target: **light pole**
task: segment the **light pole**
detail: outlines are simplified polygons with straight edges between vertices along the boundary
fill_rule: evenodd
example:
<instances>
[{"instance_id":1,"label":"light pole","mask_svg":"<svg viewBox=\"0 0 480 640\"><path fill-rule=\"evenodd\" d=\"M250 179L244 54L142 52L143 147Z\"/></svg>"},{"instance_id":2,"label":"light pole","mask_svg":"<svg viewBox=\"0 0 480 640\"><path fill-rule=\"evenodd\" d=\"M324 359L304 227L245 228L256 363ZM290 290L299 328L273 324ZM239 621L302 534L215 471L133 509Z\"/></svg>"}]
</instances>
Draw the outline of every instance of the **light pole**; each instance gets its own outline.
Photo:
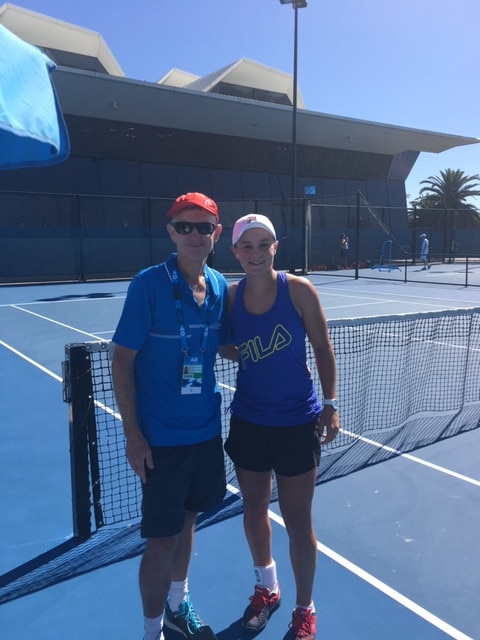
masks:
<instances>
[{"instance_id":1,"label":"light pole","mask_svg":"<svg viewBox=\"0 0 480 640\"><path fill-rule=\"evenodd\" d=\"M296 217L297 182L297 60L298 38L298 9L307 7L307 0L280 0L280 4L291 4L294 11L294 41L293 64L293 85L292 108L292 134L291 138L292 152L291 185L291 226L292 232L295 227ZM304 262L303 269L305 272L306 266L306 259L304 254L303 260ZM290 269L291 274L296 271L292 263ZM290 247L290 256L292 251Z\"/></svg>"},{"instance_id":2,"label":"light pole","mask_svg":"<svg viewBox=\"0 0 480 640\"><path fill-rule=\"evenodd\" d=\"M279 0L282 5L291 4L294 11L294 41L293 64L293 82L292 111L292 160L291 183L292 213L292 224L295 216L295 204L297 196L297 135L296 131L297 127L297 60L298 38L298 9L307 7L307 0Z\"/></svg>"}]
</instances>

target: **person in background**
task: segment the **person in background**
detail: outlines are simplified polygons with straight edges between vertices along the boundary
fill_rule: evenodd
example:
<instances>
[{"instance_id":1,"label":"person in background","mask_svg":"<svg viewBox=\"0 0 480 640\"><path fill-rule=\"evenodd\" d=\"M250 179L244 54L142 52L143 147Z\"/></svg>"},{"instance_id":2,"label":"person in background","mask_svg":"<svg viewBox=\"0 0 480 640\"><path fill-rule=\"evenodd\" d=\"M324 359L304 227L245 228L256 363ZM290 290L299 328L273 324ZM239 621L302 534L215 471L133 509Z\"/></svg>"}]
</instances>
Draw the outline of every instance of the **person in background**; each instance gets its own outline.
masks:
<instances>
[{"instance_id":1,"label":"person in background","mask_svg":"<svg viewBox=\"0 0 480 640\"><path fill-rule=\"evenodd\" d=\"M273 225L266 216L253 214L238 219L233 227L232 250L246 275L242 280L229 286L229 308L234 344L220 349L220 355L238 361L237 386L231 406L231 423L225 449L234 463L243 502L244 529L254 565L255 587L242 619L244 630L256 634L264 629L272 613L279 607L281 599L275 560L272 556L271 530L268 510L272 489L272 472L276 478L280 508L289 538L291 563L296 584L296 601L289 629L284 640L314 640L316 623L315 608L312 597L317 552L311 509L321 445L334 439L339 429L336 397L336 364L324 314L316 291L307 279L275 271L273 265L278 243ZM318 399L306 360L306 335L313 350L324 397L323 409Z\"/></svg>"},{"instance_id":2,"label":"person in background","mask_svg":"<svg viewBox=\"0 0 480 640\"><path fill-rule=\"evenodd\" d=\"M166 261L141 271L130 284L122 313L113 338L114 347L112 374L116 399L122 417L128 462L142 482L142 511L141 536L147 538L138 576L144 616L144 640L164 640L163 624L191 640L215 640L214 632L195 613L189 597L188 572L197 512L210 510L222 501L226 490L221 428L221 397L215 381L214 364L219 344L232 341L226 316L227 285L223 276L205 264L222 231L215 202L201 193L188 193L177 198L167 214L168 233L177 250Z\"/></svg>"},{"instance_id":3,"label":"person in background","mask_svg":"<svg viewBox=\"0 0 480 640\"><path fill-rule=\"evenodd\" d=\"M342 232L340 239L340 269L348 269L349 267L348 259L349 243L349 238Z\"/></svg>"},{"instance_id":4,"label":"person in background","mask_svg":"<svg viewBox=\"0 0 480 640\"><path fill-rule=\"evenodd\" d=\"M420 253L420 259L423 263L423 267L422 270L430 269L429 256L429 241L426 234L422 233L419 238L422 239L422 243Z\"/></svg>"}]
</instances>

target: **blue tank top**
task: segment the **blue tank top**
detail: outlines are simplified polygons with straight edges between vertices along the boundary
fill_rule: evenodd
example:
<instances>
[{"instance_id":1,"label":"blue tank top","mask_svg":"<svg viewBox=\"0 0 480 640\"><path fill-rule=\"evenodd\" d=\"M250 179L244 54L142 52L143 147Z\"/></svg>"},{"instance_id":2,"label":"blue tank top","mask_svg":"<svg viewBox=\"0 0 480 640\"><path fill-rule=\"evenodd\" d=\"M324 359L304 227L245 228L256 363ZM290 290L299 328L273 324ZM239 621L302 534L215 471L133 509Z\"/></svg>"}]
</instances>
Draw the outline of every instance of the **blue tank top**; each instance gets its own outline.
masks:
<instances>
[{"instance_id":1,"label":"blue tank top","mask_svg":"<svg viewBox=\"0 0 480 640\"><path fill-rule=\"evenodd\" d=\"M286 274L278 271L276 298L271 308L263 315L253 315L246 310L243 303L245 280L240 281L237 287L231 314L234 342L238 350L239 358L239 366L237 376L237 385L231 407L232 413L245 421L261 425L279 427L306 423L316 418L321 410L313 385L312 378L306 362L306 338L302 320L290 299Z\"/></svg>"}]
</instances>

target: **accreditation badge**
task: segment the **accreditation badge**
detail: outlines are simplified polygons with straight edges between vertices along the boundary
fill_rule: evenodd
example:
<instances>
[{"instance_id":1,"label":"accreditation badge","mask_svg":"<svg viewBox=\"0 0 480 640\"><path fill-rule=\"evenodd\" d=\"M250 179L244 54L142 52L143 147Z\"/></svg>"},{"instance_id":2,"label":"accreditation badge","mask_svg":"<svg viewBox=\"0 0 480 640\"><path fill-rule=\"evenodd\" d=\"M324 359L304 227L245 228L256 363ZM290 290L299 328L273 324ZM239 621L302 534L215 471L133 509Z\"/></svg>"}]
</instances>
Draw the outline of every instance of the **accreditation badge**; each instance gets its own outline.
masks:
<instances>
[{"instance_id":1,"label":"accreditation badge","mask_svg":"<svg viewBox=\"0 0 480 640\"><path fill-rule=\"evenodd\" d=\"M203 357L199 356L184 356L181 389L182 395L198 394L201 393L202 388L203 366Z\"/></svg>"}]
</instances>

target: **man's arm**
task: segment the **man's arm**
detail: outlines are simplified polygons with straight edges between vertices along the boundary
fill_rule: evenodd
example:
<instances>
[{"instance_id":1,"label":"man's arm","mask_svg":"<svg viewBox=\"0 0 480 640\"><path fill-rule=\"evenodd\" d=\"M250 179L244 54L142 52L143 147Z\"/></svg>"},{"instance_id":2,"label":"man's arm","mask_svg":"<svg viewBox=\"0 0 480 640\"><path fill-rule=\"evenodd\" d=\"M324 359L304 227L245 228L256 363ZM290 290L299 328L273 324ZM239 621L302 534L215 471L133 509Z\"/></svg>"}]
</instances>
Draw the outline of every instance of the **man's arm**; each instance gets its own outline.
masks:
<instances>
[{"instance_id":1,"label":"man's arm","mask_svg":"<svg viewBox=\"0 0 480 640\"><path fill-rule=\"evenodd\" d=\"M150 446L141 432L137 419L135 401L134 361L137 351L119 345L115 345L112 362L112 377L115 396L122 419L124 432L126 440L126 457L131 467L144 483L146 482L146 467L153 469L153 463Z\"/></svg>"}]
</instances>

